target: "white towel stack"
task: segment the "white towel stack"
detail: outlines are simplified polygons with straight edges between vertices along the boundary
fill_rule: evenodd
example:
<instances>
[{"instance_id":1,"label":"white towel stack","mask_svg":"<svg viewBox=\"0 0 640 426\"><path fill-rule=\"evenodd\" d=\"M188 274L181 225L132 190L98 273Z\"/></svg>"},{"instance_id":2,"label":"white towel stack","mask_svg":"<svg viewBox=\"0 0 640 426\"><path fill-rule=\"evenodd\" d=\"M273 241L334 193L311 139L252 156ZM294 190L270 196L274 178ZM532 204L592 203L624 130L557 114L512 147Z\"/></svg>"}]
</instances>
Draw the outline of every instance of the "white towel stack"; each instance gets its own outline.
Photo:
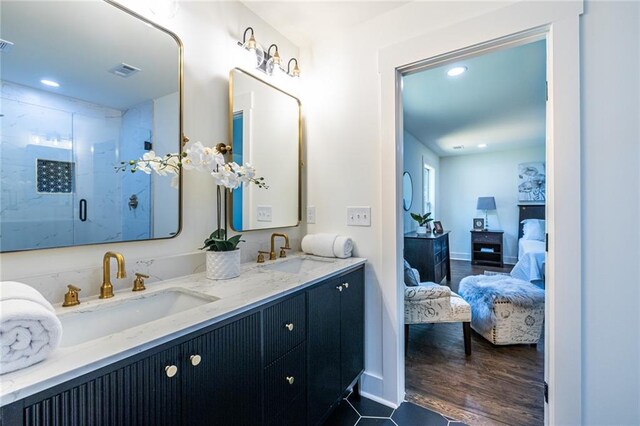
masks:
<instances>
[{"instance_id":1,"label":"white towel stack","mask_svg":"<svg viewBox=\"0 0 640 426\"><path fill-rule=\"evenodd\" d=\"M347 258L352 256L353 244L351 237L341 236L335 234L319 233L317 234L309 234L304 237L301 243L302 250L306 253L324 257L328 257Z\"/></svg>"},{"instance_id":2,"label":"white towel stack","mask_svg":"<svg viewBox=\"0 0 640 426\"><path fill-rule=\"evenodd\" d=\"M16 282L0 282L0 375L27 367L43 360L60 344L62 333L62 326L52 306L37 290L24 284Z\"/></svg>"}]
</instances>

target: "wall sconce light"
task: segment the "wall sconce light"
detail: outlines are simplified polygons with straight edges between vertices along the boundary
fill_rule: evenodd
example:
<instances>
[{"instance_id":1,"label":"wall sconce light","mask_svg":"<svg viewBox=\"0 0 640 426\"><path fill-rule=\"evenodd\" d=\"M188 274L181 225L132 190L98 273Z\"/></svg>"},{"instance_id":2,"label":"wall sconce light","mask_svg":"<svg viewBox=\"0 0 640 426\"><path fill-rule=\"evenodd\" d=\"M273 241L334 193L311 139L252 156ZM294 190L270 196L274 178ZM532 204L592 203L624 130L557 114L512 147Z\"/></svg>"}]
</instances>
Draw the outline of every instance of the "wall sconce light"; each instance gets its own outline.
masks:
<instances>
[{"instance_id":1,"label":"wall sconce light","mask_svg":"<svg viewBox=\"0 0 640 426\"><path fill-rule=\"evenodd\" d=\"M256 40L254 35L254 31L252 27L247 27L243 34L243 40L241 46L255 57L255 66L260 67L264 61L265 55L264 49L262 47ZM250 36L247 41L247 33L250 32Z\"/></svg>"},{"instance_id":2,"label":"wall sconce light","mask_svg":"<svg viewBox=\"0 0 640 426\"><path fill-rule=\"evenodd\" d=\"M296 58L292 58L288 61L287 70L287 74L292 77L299 77L300 75L300 70L298 64L298 62ZM291 62L295 62L294 68L292 70L291 67Z\"/></svg>"},{"instance_id":3,"label":"wall sconce light","mask_svg":"<svg viewBox=\"0 0 640 426\"><path fill-rule=\"evenodd\" d=\"M271 44L266 52L256 40L254 35L254 31L252 27L247 27L243 34L243 39L241 43L239 40L237 44L250 53L251 60L255 67L270 76L278 75L285 72L282 58L279 53L279 47L275 44ZM288 63L286 73L291 77L299 77L300 73L297 58L291 58ZM291 62L295 63L293 69L291 67Z\"/></svg>"},{"instance_id":4,"label":"wall sconce light","mask_svg":"<svg viewBox=\"0 0 640 426\"><path fill-rule=\"evenodd\" d=\"M272 75L276 72L282 71L282 63L281 58L279 54L278 47L276 44L271 44L267 51L267 56L268 58L266 66L266 71L268 75ZM271 55L272 48L275 48L275 52Z\"/></svg>"}]
</instances>

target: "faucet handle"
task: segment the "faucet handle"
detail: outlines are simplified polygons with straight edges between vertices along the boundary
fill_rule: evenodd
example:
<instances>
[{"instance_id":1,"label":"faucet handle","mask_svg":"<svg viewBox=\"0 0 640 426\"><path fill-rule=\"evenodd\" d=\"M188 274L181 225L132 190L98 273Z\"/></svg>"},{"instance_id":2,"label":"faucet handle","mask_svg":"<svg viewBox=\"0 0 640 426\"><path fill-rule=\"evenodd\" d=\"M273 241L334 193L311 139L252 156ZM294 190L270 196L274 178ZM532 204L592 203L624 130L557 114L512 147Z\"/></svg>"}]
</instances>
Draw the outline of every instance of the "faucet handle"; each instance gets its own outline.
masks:
<instances>
[{"instance_id":1,"label":"faucet handle","mask_svg":"<svg viewBox=\"0 0 640 426\"><path fill-rule=\"evenodd\" d=\"M78 292L82 290L81 289L73 285L70 284L66 287L68 287L68 291L64 296L64 301L62 305L63 307L67 307L74 306L80 304Z\"/></svg>"},{"instance_id":2,"label":"faucet handle","mask_svg":"<svg viewBox=\"0 0 640 426\"><path fill-rule=\"evenodd\" d=\"M135 273L136 279L135 277L132 291L142 291L146 289L146 288L144 284L144 280L145 278L149 278L149 275L144 274L140 273Z\"/></svg>"},{"instance_id":3,"label":"faucet handle","mask_svg":"<svg viewBox=\"0 0 640 426\"><path fill-rule=\"evenodd\" d=\"M263 251L259 250L258 252L257 263L263 263L265 262L265 258L264 255L270 253L267 251Z\"/></svg>"},{"instance_id":4,"label":"faucet handle","mask_svg":"<svg viewBox=\"0 0 640 426\"><path fill-rule=\"evenodd\" d=\"M290 247L280 247L280 252L279 257L282 258L286 258L286 250L290 250Z\"/></svg>"}]
</instances>

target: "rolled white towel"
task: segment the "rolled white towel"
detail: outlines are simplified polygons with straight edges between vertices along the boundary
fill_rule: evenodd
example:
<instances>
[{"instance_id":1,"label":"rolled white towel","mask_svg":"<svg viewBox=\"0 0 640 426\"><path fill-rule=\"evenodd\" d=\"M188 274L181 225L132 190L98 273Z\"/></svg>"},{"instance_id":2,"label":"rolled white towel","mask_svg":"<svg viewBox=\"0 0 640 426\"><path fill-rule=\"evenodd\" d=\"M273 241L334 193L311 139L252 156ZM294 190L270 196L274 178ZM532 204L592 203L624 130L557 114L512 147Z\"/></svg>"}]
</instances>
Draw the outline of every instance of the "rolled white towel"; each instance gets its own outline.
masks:
<instances>
[{"instance_id":1,"label":"rolled white towel","mask_svg":"<svg viewBox=\"0 0 640 426\"><path fill-rule=\"evenodd\" d=\"M43 360L60 344L62 333L62 326L54 311L53 307L34 289L21 283L0 283L1 294L0 299L0 375L27 367ZM20 297L21 293L24 297Z\"/></svg>"},{"instance_id":2,"label":"rolled white towel","mask_svg":"<svg viewBox=\"0 0 640 426\"><path fill-rule=\"evenodd\" d=\"M334 243L338 236L337 234L322 233L314 234L313 243L313 254L318 256L327 257L335 257L334 250Z\"/></svg>"},{"instance_id":3,"label":"rolled white towel","mask_svg":"<svg viewBox=\"0 0 640 426\"><path fill-rule=\"evenodd\" d=\"M350 237L342 236L337 236L334 242L333 249L334 255L339 258L346 258L351 257L352 253L353 245L352 239Z\"/></svg>"},{"instance_id":4,"label":"rolled white towel","mask_svg":"<svg viewBox=\"0 0 640 426\"><path fill-rule=\"evenodd\" d=\"M301 250L308 254L314 254L313 250L314 248L314 239L315 235L313 234L308 234L303 237L303 238L301 242Z\"/></svg>"},{"instance_id":5,"label":"rolled white towel","mask_svg":"<svg viewBox=\"0 0 640 426\"><path fill-rule=\"evenodd\" d=\"M40 304L52 312L55 312L53 306L46 300L42 294L32 287L22 283L11 281L4 281L0 283L0 301L13 300L13 299L28 300Z\"/></svg>"}]
</instances>

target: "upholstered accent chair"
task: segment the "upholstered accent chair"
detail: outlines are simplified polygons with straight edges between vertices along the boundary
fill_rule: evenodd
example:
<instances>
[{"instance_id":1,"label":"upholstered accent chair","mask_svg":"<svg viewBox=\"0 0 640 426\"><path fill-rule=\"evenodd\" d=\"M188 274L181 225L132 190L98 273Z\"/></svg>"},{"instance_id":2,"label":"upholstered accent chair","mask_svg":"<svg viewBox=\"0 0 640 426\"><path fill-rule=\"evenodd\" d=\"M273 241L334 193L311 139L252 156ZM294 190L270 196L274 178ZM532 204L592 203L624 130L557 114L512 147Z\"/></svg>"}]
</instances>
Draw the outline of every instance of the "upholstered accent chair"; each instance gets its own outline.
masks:
<instances>
[{"instance_id":1,"label":"upholstered accent chair","mask_svg":"<svg viewBox=\"0 0 640 426\"><path fill-rule=\"evenodd\" d=\"M418 271L412 268L410 269L419 285L415 286L405 286L405 354L408 350L409 328L410 324L458 322L462 323L465 353L468 357L471 353L471 338L470 334L471 308L469 304L457 294L451 291L449 287L440 285L430 282L421 283Z\"/></svg>"}]
</instances>

